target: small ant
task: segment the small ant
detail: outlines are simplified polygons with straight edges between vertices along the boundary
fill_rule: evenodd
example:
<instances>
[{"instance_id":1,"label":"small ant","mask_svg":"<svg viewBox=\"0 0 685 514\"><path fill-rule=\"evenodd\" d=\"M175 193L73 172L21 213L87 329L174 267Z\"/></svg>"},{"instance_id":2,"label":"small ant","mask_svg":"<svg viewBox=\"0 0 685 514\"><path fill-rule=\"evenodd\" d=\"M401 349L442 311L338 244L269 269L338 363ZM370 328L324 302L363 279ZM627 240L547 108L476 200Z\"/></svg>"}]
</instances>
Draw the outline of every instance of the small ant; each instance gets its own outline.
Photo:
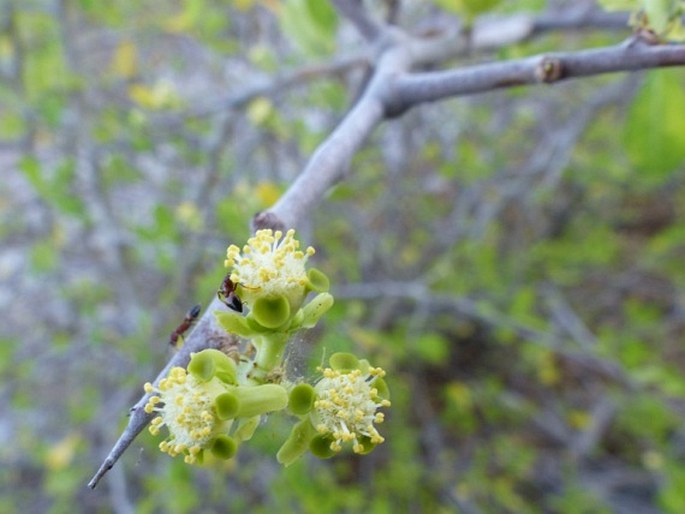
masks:
<instances>
[{"instance_id":1,"label":"small ant","mask_svg":"<svg viewBox=\"0 0 685 514\"><path fill-rule=\"evenodd\" d=\"M221 285L217 291L217 298L229 308L237 312L242 313L243 311L243 303L237 295L235 290L238 284L234 284L230 277L230 273L224 277Z\"/></svg>"},{"instance_id":2,"label":"small ant","mask_svg":"<svg viewBox=\"0 0 685 514\"><path fill-rule=\"evenodd\" d=\"M201 310L201 305L196 303L186 314L183 320L175 330L170 334L169 344L175 347L178 343L179 338L183 339L183 336L192 326L196 321L199 315Z\"/></svg>"}]
</instances>

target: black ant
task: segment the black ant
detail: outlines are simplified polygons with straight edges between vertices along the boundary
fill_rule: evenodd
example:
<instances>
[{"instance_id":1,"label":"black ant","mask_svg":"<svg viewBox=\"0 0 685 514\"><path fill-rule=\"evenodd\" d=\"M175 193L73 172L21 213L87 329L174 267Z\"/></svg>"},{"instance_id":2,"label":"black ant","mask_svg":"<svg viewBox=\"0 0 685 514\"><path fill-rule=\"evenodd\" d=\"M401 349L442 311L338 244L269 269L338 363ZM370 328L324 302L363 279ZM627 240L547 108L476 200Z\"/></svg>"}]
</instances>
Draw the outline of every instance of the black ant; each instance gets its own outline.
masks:
<instances>
[{"instance_id":1,"label":"black ant","mask_svg":"<svg viewBox=\"0 0 685 514\"><path fill-rule=\"evenodd\" d=\"M235 290L238 284L234 284L230 277L230 273L226 275L217 291L217 298L229 308L237 312L242 313L243 311L243 303L237 295Z\"/></svg>"},{"instance_id":2,"label":"black ant","mask_svg":"<svg viewBox=\"0 0 685 514\"><path fill-rule=\"evenodd\" d=\"M199 315L201 310L201 305L196 303L186 314L183 320L175 330L170 334L169 344L175 347L178 343L179 338L183 339L183 336L192 326L196 321Z\"/></svg>"}]
</instances>

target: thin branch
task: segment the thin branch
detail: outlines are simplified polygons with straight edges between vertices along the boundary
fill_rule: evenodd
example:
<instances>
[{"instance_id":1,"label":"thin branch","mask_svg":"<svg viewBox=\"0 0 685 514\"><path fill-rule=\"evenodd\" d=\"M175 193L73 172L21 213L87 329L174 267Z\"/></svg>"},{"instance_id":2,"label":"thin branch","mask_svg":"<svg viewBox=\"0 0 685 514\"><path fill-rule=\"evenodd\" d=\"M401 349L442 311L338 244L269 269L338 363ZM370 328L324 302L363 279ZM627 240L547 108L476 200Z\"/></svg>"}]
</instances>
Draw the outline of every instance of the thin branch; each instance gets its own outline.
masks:
<instances>
[{"instance_id":1,"label":"thin branch","mask_svg":"<svg viewBox=\"0 0 685 514\"><path fill-rule=\"evenodd\" d=\"M333 133L316 151L303 171L292 185L268 213L269 223L255 222L256 229L276 226L293 227L324 195L327 190L340 179L352 155L383 120L400 114L410 107L427 102L502 88L528 84L550 83L572 78L614 72L685 64L685 45L651 46L636 41L631 44L583 51L543 55L517 60L479 65L457 70L414 74L406 73L414 63L408 40L398 37L394 46L387 49L377 64L373 80L366 92Z\"/></svg>"},{"instance_id":2,"label":"thin branch","mask_svg":"<svg viewBox=\"0 0 685 514\"><path fill-rule=\"evenodd\" d=\"M318 148L303 171L270 211L286 227L295 226L311 208L341 176L350 159L367 139L371 133L384 117L383 104L376 98L364 96L328 138Z\"/></svg>"},{"instance_id":3,"label":"thin branch","mask_svg":"<svg viewBox=\"0 0 685 514\"><path fill-rule=\"evenodd\" d=\"M454 70L412 74L399 77L391 86L392 94L387 98L389 110L392 114L399 114L411 107L427 102L504 88L544 83L552 83L570 79L615 72L681 65L685 64L685 45L649 45L634 39L629 43L609 47L573 52L545 54L522 59L477 65Z\"/></svg>"},{"instance_id":4,"label":"thin branch","mask_svg":"<svg viewBox=\"0 0 685 514\"><path fill-rule=\"evenodd\" d=\"M368 16L368 14L363 7L360 0L332 0L332 2L339 12L345 16L357 29L363 37L369 41L374 41L379 38L383 31L383 27Z\"/></svg>"},{"instance_id":5,"label":"thin branch","mask_svg":"<svg viewBox=\"0 0 685 514\"><path fill-rule=\"evenodd\" d=\"M515 15L503 18L484 18L477 21L472 32L469 46L456 31L450 31L438 38L417 38L407 41L414 64L433 63L463 54L467 47L474 51L491 50L518 43L546 32L597 28L614 29L627 28L627 15L620 13L611 13L593 12L589 14L554 15L544 14L539 16ZM351 70L370 65L370 57L363 53L340 57L328 62L306 65L294 70L281 73L262 83L251 85L219 97L198 102L186 111L175 115L160 115L160 119L169 124L191 118L199 118L230 110L243 108L251 101L260 96L271 96L322 77L347 73Z\"/></svg>"},{"instance_id":6,"label":"thin branch","mask_svg":"<svg viewBox=\"0 0 685 514\"><path fill-rule=\"evenodd\" d=\"M343 74L353 69L362 67L369 64L369 59L363 55L352 55L339 58L327 63L307 65L295 70L279 74L264 83L246 87L240 90L221 97L202 102L185 112L181 113L182 118L190 118L203 117L227 110L242 108L255 98L262 96L270 96L319 78L334 75Z\"/></svg>"},{"instance_id":7,"label":"thin branch","mask_svg":"<svg viewBox=\"0 0 685 514\"><path fill-rule=\"evenodd\" d=\"M553 351L556 355L573 364L616 382L630 391L638 390L639 386L620 364L590 352L581 352L570 350L563 344L564 339L557 334L526 325L504 314L488 309L484 309L475 301L470 298L432 291L422 282L399 282L388 281L384 282L354 284L336 287L335 298L371 299L392 297L410 300L434 310L445 309L495 328L505 328L514 332L522 339Z\"/></svg>"},{"instance_id":8,"label":"thin branch","mask_svg":"<svg viewBox=\"0 0 685 514\"><path fill-rule=\"evenodd\" d=\"M592 9L594 10L583 10L560 15L555 12L542 14L534 17L533 34L552 31L570 31L600 29L623 29L628 30L629 13L623 12L608 12Z\"/></svg>"},{"instance_id":9,"label":"thin branch","mask_svg":"<svg viewBox=\"0 0 685 514\"><path fill-rule=\"evenodd\" d=\"M555 12L538 15L518 14L503 17L485 16L477 18L467 38L458 27L451 25L429 29L427 33L436 33L441 35L430 37L415 37L411 42L415 63L434 65L438 62L470 53L488 51L492 51L519 43L550 32L561 32L599 29L629 32L628 21L629 17L627 13L605 13L597 10L583 11L572 10L567 12Z\"/></svg>"},{"instance_id":10,"label":"thin branch","mask_svg":"<svg viewBox=\"0 0 685 514\"><path fill-rule=\"evenodd\" d=\"M597 402L591 410L590 422L588 426L575 437L570 440L567 443L572 455L577 459L585 457L593 451L597 445L604 437L609 429L613 421L617 411L617 407L609 395L603 395Z\"/></svg>"},{"instance_id":11,"label":"thin branch","mask_svg":"<svg viewBox=\"0 0 685 514\"><path fill-rule=\"evenodd\" d=\"M212 313L218 310L226 310L225 306L215 298L208 308L194 330L188 335L184 345L171 359L155 379L154 384L158 384L161 379L167 376L170 369L174 367L185 367L189 361L191 353L198 352L207 348L216 348L233 344L232 337L222 328L218 326ZM150 394L144 394L131 409L128 424L94 476L88 484L91 489L95 488L99 481L113 466L137 436L155 415L144 412L144 407L149 398Z\"/></svg>"}]
</instances>

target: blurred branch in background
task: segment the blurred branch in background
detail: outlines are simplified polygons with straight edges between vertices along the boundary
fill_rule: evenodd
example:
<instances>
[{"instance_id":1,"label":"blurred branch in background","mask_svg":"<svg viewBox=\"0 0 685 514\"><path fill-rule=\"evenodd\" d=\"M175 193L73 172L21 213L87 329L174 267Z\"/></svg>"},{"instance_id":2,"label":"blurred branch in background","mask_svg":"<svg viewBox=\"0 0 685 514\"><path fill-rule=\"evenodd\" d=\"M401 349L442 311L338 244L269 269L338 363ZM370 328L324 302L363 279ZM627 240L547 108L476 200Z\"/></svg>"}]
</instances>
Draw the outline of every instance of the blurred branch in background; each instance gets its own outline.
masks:
<instances>
[{"instance_id":1,"label":"blurred branch in background","mask_svg":"<svg viewBox=\"0 0 685 514\"><path fill-rule=\"evenodd\" d=\"M682 208L683 78L681 71L592 78L587 75L683 63L683 49L643 30L628 38L627 13L604 13L592 2L477 3L491 12L469 13L446 1L331 2L253 0L160 2L153 6L128 1L109 4L67 0L4 1L0 12L0 165L4 177L0 189L0 305L7 321L0 348L4 381L0 396L9 413L0 420L0 508L3 512L106 508L112 511L304 510L315 501L317 512L457 509L464 512L683 512L683 396ZM281 471L264 456L283 435L280 425L242 457L258 471L241 473L178 467L142 436L132 458L119 463L104 492L82 492L83 479L109 448L118 421L151 375L185 363L193 350L237 344L213 325L212 312L225 307L213 300L180 352L169 359L168 336L190 306L212 294L224 273L220 266L227 243L244 240L251 220L256 227L293 226L318 247L317 264L336 280L338 304L326 330L312 334L312 368L324 354L361 347L396 375L388 447L363 463L344 457L336 467L308 462ZM142 397L133 408L126 429L90 486L108 470L146 425ZM554 86L510 89L514 85L553 82L573 76L588 78ZM473 93L483 93L437 104L430 102Z\"/></svg>"}]
</instances>

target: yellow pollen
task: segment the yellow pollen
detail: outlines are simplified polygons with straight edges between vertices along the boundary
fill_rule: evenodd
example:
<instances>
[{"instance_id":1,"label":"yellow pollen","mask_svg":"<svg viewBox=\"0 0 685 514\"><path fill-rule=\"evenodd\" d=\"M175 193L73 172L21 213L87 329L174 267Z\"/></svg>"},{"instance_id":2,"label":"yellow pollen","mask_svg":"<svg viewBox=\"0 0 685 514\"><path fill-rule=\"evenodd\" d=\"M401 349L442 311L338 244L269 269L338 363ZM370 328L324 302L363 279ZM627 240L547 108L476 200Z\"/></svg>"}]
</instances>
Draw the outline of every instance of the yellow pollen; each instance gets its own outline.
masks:
<instances>
[{"instance_id":1,"label":"yellow pollen","mask_svg":"<svg viewBox=\"0 0 685 514\"><path fill-rule=\"evenodd\" d=\"M367 437L377 443L383 440L373 423L381 423L384 419L384 414L376 412L378 408L389 405L389 401L379 399L376 388L370 386L373 376L371 370L363 372L359 369L348 371L334 370L330 368L320 369L323 377L316 385L317 399L313 404L320 422L316 430L322 434L330 434L334 440L330 448L340 447L345 443L352 443L353 451L364 452L364 447L359 441L359 437ZM381 372L380 368L371 368L376 373Z\"/></svg>"}]
</instances>

